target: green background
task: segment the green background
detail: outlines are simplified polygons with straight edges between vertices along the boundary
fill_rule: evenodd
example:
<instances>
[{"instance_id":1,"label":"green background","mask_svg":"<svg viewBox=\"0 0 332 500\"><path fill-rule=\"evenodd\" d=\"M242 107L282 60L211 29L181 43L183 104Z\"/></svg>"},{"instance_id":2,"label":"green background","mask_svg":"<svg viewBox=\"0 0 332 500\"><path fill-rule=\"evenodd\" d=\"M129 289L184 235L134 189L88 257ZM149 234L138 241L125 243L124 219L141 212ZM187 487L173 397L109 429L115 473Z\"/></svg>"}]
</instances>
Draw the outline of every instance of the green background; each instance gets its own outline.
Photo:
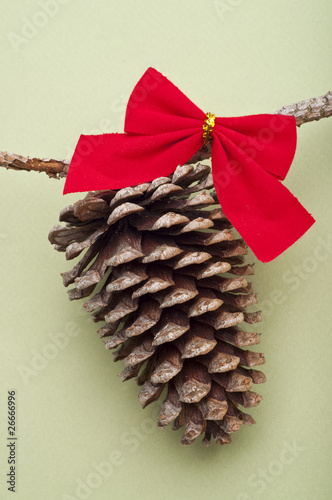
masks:
<instances>
[{"instance_id":1,"label":"green background","mask_svg":"<svg viewBox=\"0 0 332 500\"><path fill-rule=\"evenodd\" d=\"M63 181L50 180L43 174L1 170L0 266L1 274L0 498L12 498L5 483L7 448L6 399L8 390L17 390L18 460L17 500L116 499L202 499L221 500L276 499L332 499L331 367L330 304L331 243L330 218L332 118L300 127L296 157L285 184L318 220L312 229L288 251L270 264L256 262L255 288L259 293L265 320L259 327L263 334L258 350L266 353L268 382L259 388L265 400L252 412L258 425L237 432L230 446L203 448L199 442L188 449L180 445L180 434L168 429L162 432L155 427L156 404L142 411L137 398L138 389L133 381L123 384L116 375L123 369L106 351L81 303L69 303L59 273L73 266L50 247L47 236L62 207L77 199L77 195L62 196ZM164 73L202 109L226 116L271 112L294 102L331 91L331 2L327 0L267 1L260 0L180 1L150 0L117 2L113 0L45 0L1 2L0 150L37 157L70 158L80 133L122 131L126 100L137 81L149 65ZM61 337L66 346L55 348L54 339Z\"/></svg>"}]
</instances>

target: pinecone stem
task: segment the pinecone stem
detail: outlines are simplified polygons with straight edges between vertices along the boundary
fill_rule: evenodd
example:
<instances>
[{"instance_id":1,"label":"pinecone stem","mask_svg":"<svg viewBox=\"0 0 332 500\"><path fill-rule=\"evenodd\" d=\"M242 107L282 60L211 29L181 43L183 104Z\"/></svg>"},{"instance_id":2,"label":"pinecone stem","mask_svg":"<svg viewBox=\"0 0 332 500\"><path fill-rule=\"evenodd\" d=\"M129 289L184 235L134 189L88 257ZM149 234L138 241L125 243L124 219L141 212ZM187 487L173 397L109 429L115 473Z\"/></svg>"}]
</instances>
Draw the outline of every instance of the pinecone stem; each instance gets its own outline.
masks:
<instances>
[{"instance_id":1,"label":"pinecone stem","mask_svg":"<svg viewBox=\"0 0 332 500\"><path fill-rule=\"evenodd\" d=\"M30 171L45 172L49 177L58 179L66 177L70 161L68 160L44 159L25 157L0 151L0 166L9 169ZM326 118L332 115L332 92L329 92L322 96L305 100L286 106L272 114L280 114L292 116L296 117L296 123L298 127L305 123L313 121L317 121L322 118ZM195 163L210 158L211 154L211 149L210 145L204 145L201 150L192 157L188 163Z\"/></svg>"}]
</instances>

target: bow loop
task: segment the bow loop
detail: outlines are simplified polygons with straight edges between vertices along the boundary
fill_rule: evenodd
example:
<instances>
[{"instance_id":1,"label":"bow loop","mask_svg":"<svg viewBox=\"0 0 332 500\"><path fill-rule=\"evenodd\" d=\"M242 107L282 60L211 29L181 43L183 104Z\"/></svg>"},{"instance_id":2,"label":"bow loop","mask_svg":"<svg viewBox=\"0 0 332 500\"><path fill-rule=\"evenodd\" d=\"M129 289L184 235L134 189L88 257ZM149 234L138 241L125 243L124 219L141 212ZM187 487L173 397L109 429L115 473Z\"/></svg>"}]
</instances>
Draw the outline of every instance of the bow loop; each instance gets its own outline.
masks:
<instances>
[{"instance_id":1,"label":"bow loop","mask_svg":"<svg viewBox=\"0 0 332 500\"><path fill-rule=\"evenodd\" d=\"M283 180L286 176L293 160L295 154L297 138L296 135L296 121L294 117L290 116L274 114L261 114L256 115L228 118L216 118L216 123L215 130L223 140L229 140L265 170L279 179Z\"/></svg>"},{"instance_id":2,"label":"bow loop","mask_svg":"<svg viewBox=\"0 0 332 500\"><path fill-rule=\"evenodd\" d=\"M215 118L212 122L208 116L193 103L171 82L153 68L149 68L135 86L127 105L124 134L104 134L100 136L81 136L76 147L68 172L64 193L92 190L115 189L150 181L157 177L170 175L178 165L189 161L201 148L206 140L212 140L212 172L217 195L225 214L259 259L265 262L273 259L285 250L304 234L315 221L289 191L278 180L284 179L291 165L296 150L296 125L294 117L264 114L231 118Z\"/></svg>"},{"instance_id":3,"label":"bow loop","mask_svg":"<svg viewBox=\"0 0 332 500\"><path fill-rule=\"evenodd\" d=\"M177 130L184 130L194 128L200 129L205 118L205 114L191 101L172 83L166 78L153 68L149 68L136 85L129 99L126 112L124 132L133 134L152 135L170 132Z\"/></svg>"}]
</instances>

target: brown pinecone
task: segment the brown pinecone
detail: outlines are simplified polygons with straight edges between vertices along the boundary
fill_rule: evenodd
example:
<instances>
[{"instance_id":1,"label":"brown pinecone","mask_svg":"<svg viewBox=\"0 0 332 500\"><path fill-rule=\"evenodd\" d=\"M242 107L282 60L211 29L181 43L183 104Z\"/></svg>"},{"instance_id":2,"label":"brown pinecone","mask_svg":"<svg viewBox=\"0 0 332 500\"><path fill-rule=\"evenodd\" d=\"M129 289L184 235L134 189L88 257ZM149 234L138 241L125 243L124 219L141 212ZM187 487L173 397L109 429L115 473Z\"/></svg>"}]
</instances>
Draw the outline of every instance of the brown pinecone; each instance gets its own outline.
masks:
<instances>
[{"instance_id":1,"label":"brown pinecone","mask_svg":"<svg viewBox=\"0 0 332 500\"><path fill-rule=\"evenodd\" d=\"M167 385L167 391L159 417L159 425L162 429L175 419L174 429L185 426L182 444L191 444L200 434L205 433L203 444L208 446L212 436L219 445L231 442L231 434L242 426L254 424L254 419L239 409L239 405L245 408L256 406L262 398L251 390L252 384L265 382L265 374L252 368L265 362L264 355L242 348L260 343L260 334L243 330L238 326L245 322L251 324L261 321L260 312L246 312L246 307L256 303L258 299L244 276L254 274L252 265L243 265L246 245L242 239L235 239L231 225L219 206L215 192L206 192L214 187L210 166L198 164L179 166L172 176L158 178L151 182L115 191L101 191L88 193L86 197L61 212L59 221L66 222L65 228L56 224L48 237L58 251L65 251L67 259L72 259L85 252L78 264L70 271L62 274L64 285L75 284L68 294L71 300L88 297L102 281L102 287L83 305L96 321L105 321L99 332L107 349L118 348L114 354L114 361L124 360L126 367L120 375L123 381L135 377L140 388L139 399L143 407L157 400Z\"/></svg>"}]
</instances>

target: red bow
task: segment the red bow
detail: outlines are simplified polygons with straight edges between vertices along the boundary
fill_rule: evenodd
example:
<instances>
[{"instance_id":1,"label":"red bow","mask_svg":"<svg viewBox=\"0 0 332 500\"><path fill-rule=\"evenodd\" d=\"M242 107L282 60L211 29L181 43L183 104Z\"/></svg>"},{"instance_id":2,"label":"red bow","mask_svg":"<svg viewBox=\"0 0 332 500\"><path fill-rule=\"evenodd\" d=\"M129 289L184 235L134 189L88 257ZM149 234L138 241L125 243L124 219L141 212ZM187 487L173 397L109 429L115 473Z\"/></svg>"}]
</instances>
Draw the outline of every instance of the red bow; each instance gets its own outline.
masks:
<instances>
[{"instance_id":1,"label":"red bow","mask_svg":"<svg viewBox=\"0 0 332 500\"><path fill-rule=\"evenodd\" d=\"M285 178L294 156L296 147L296 123L294 117L280 115L262 114L232 118L216 118L214 126L209 129L212 142L212 170L215 188L221 205L226 215L259 259L264 262L272 260L285 250L306 232L315 221L299 202L279 181ZM94 136L82 135L76 147L68 172L64 193L95 190L116 189L149 181L157 177L170 175L178 166L188 161L203 146L203 126L208 116L194 104L173 84L153 68L149 68L135 86L127 105L124 134L106 134Z\"/></svg>"}]
</instances>

